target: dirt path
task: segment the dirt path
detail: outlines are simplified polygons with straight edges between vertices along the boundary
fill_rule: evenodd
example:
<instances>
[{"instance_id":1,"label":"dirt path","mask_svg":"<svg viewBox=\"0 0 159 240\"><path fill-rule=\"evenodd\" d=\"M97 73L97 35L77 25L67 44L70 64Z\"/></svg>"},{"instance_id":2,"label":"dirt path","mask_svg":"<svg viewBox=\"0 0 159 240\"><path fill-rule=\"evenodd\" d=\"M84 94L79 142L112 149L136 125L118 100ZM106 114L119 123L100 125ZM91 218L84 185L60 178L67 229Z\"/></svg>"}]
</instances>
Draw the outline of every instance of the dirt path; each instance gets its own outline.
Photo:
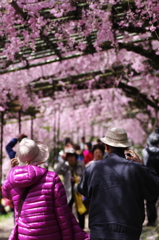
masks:
<instances>
[{"instance_id":1,"label":"dirt path","mask_svg":"<svg viewBox=\"0 0 159 240\"><path fill-rule=\"evenodd\" d=\"M8 240L9 236L11 232L11 229L12 231L14 225L13 218L11 215L9 218L5 218L1 220L0 221L0 240Z\"/></svg>"},{"instance_id":2,"label":"dirt path","mask_svg":"<svg viewBox=\"0 0 159 240\"><path fill-rule=\"evenodd\" d=\"M0 218L0 240L8 240L10 233L14 226L13 219L13 217L11 216L7 218L4 218L2 221ZM153 227L143 227L143 230L141 235L140 240L159 240L159 235L157 231L156 232L157 228ZM88 216L87 214L86 221L86 225L85 232L86 230L89 234L88 223Z\"/></svg>"},{"instance_id":3,"label":"dirt path","mask_svg":"<svg viewBox=\"0 0 159 240\"><path fill-rule=\"evenodd\" d=\"M14 224L13 217L11 216L7 217L9 218L0 219L0 240L8 240L9 237L12 230L14 226ZM88 217L86 217L86 221L85 223L86 227L85 231L89 233L88 224Z\"/></svg>"}]
</instances>

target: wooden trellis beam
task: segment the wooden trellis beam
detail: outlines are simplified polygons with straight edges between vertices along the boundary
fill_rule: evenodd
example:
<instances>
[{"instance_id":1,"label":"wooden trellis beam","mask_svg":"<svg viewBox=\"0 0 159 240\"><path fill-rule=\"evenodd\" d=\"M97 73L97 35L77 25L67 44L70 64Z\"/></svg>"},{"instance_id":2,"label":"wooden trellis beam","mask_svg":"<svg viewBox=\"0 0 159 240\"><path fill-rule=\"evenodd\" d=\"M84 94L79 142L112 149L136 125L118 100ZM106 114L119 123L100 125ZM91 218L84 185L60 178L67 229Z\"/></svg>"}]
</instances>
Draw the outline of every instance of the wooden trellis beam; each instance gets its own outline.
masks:
<instances>
[{"instance_id":1,"label":"wooden trellis beam","mask_svg":"<svg viewBox=\"0 0 159 240\"><path fill-rule=\"evenodd\" d=\"M41 46L44 50L50 50L50 52L54 52L53 54L58 56L55 61L60 61L64 60L61 55L62 53L60 49L58 49L57 42L56 44L57 39L54 39L53 36L45 36L43 33L43 29L41 32L41 39L37 41L35 54L33 54L31 49L25 49L18 53L16 55L17 60L14 62L5 60L5 57L2 57L3 64L6 61L6 66L5 68L9 67L9 65L13 65L18 63L22 60L26 60L26 66L17 68L14 69L14 67L10 69L3 69L1 70L0 74L25 69L29 69L27 68L38 66L38 63L37 65L33 64L32 63L30 67L29 58L30 57L26 57L25 54L31 54L32 52L32 59L39 59L43 56L41 56L41 50L40 52ZM130 5L134 3L134 0L124 0L114 6L113 4L114 9L115 17L117 22L120 22L124 17L125 19L125 12ZM47 19L49 17L50 21L60 21L62 25L62 21L69 21L75 19L74 13L73 11L68 13L68 15L60 18L56 18L51 14L50 13L50 9L45 9L40 11L41 16L42 16ZM29 12L25 12L20 8L15 0L8 0L15 10L17 14L19 14L25 21L29 16ZM79 1L70 0L72 4L78 5L78 8L86 8L90 5L84 0L77 0ZM133 25L128 28L124 30L134 34L139 32L140 31L145 32L145 28L133 28ZM92 39L89 47L89 40L86 49L87 53L90 49L90 53L95 51L92 48L94 40L95 40L95 35L93 42ZM15 28L20 29L29 29L29 27L26 22L25 26L20 25L16 25ZM81 41L85 41L84 39L80 39L80 36L76 36L75 39ZM103 9L107 9L108 8L107 4L103 4ZM40 61L39 65L48 64L48 62L42 63ZM108 49L103 49L104 51ZM63 42L65 41L67 40L63 40ZM3 49L0 50L1 52ZM85 55L85 50L84 53Z\"/></svg>"},{"instance_id":2,"label":"wooden trellis beam","mask_svg":"<svg viewBox=\"0 0 159 240\"><path fill-rule=\"evenodd\" d=\"M0 74L4 74L9 72L13 72L25 69L27 69L31 68L48 64L60 61L60 58L58 57L53 58L55 59L51 59L39 62L35 64L34 63L24 66L8 68L9 69L2 69L0 70ZM135 46L136 43L139 43L145 40L143 39L138 39L140 40L135 40L132 42L123 43L119 43L119 47L120 49L125 48L125 49L133 51L133 47L136 53L138 48L141 51L137 52L146 57L152 57L152 61L154 58L155 51L151 52L153 53L153 55L149 54L144 48L142 52L142 48L138 46ZM66 56L61 59L62 61L70 59L75 58L82 56L89 55L90 53L90 51L86 51L83 53L84 52L79 52L75 54ZM110 49L114 47L110 44L112 43L108 41L104 43L103 43L101 47L102 47L102 51L105 51ZM158 59L159 57L159 55L156 55L156 59ZM147 37L146 40L147 41L148 41ZM147 54L149 55L146 55Z\"/></svg>"}]
</instances>

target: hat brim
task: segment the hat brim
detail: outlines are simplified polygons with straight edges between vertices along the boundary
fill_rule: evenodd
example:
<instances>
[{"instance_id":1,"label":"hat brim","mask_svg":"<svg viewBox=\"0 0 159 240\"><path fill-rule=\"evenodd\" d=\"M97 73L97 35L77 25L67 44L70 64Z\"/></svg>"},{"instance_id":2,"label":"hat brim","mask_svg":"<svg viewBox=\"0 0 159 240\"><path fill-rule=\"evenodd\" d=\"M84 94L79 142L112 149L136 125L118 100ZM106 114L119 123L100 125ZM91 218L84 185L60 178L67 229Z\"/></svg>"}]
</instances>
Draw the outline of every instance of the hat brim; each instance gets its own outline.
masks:
<instances>
[{"instance_id":1,"label":"hat brim","mask_svg":"<svg viewBox=\"0 0 159 240\"><path fill-rule=\"evenodd\" d=\"M132 146L132 140L128 138L126 142L123 143L119 142L115 142L108 140L105 136L104 138L100 138L101 141L105 144L113 147L126 148Z\"/></svg>"},{"instance_id":2,"label":"hat brim","mask_svg":"<svg viewBox=\"0 0 159 240\"><path fill-rule=\"evenodd\" d=\"M47 146L48 145L46 145L39 141L35 141L39 149L39 152L37 156L32 161L28 162L33 165L39 165L46 162L48 160L49 154L49 150ZM22 161L18 156L18 154L16 154L16 157L19 162L19 165L23 165L26 163Z\"/></svg>"},{"instance_id":3,"label":"hat brim","mask_svg":"<svg viewBox=\"0 0 159 240\"><path fill-rule=\"evenodd\" d=\"M48 145L46 145L39 141L35 141L37 145L38 146L40 151L39 152L38 156L32 161L32 164L34 164L38 165L43 163L46 162L49 156L49 150L47 146Z\"/></svg>"}]
</instances>

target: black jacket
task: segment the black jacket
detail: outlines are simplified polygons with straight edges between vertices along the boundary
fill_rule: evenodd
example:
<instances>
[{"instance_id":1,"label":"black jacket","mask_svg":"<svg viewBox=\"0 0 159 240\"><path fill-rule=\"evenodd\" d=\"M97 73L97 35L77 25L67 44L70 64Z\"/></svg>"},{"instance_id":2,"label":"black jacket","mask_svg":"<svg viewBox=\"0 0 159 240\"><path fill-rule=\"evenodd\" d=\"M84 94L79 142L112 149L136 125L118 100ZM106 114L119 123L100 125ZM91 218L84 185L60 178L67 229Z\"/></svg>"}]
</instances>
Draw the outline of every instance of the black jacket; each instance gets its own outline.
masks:
<instances>
[{"instance_id":1,"label":"black jacket","mask_svg":"<svg viewBox=\"0 0 159 240\"><path fill-rule=\"evenodd\" d=\"M144 199L150 200L157 196L159 192L159 177L148 168L142 164L127 160L125 158L124 154L118 152L114 152L104 159L93 163L85 170L78 186L78 191L83 195L90 198L89 221L89 225L91 232L91 238L99 238L121 240L138 240L141 233L143 221L145 217L144 210Z\"/></svg>"},{"instance_id":2,"label":"black jacket","mask_svg":"<svg viewBox=\"0 0 159 240\"><path fill-rule=\"evenodd\" d=\"M147 151L147 161L145 165L150 168L153 168L156 172L159 177L159 148L154 146L153 147L151 146L152 147L148 147L144 150Z\"/></svg>"}]
</instances>

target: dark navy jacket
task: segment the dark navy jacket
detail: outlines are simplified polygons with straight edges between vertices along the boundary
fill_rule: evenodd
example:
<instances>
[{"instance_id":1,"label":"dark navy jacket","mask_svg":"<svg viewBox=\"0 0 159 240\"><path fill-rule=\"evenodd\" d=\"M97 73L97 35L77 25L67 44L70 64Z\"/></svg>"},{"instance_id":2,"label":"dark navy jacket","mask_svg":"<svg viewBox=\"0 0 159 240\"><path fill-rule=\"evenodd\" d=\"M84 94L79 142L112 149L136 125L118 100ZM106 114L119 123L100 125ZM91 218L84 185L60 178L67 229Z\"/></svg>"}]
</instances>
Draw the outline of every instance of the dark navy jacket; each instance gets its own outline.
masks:
<instances>
[{"instance_id":1,"label":"dark navy jacket","mask_svg":"<svg viewBox=\"0 0 159 240\"><path fill-rule=\"evenodd\" d=\"M8 155L10 158L11 159L15 158L16 153L13 149L13 147L17 144L18 140L17 138L13 138L6 146L6 151Z\"/></svg>"},{"instance_id":2,"label":"dark navy jacket","mask_svg":"<svg viewBox=\"0 0 159 240\"><path fill-rule=\"evenodd\" d=\"M107 158L93 163L84 171L80 182L78 186L78 191L83 195L90 198L89 221L89 225L91 232L91 237L94 238L122 240L138 240L140 236L145 215L144 210L144 199L150 200L157 196L159 192L159 177L148 168L142 164L127 160L125 158L124 154L117 152L112 152Z\"/></svg>"}]
</instances>

